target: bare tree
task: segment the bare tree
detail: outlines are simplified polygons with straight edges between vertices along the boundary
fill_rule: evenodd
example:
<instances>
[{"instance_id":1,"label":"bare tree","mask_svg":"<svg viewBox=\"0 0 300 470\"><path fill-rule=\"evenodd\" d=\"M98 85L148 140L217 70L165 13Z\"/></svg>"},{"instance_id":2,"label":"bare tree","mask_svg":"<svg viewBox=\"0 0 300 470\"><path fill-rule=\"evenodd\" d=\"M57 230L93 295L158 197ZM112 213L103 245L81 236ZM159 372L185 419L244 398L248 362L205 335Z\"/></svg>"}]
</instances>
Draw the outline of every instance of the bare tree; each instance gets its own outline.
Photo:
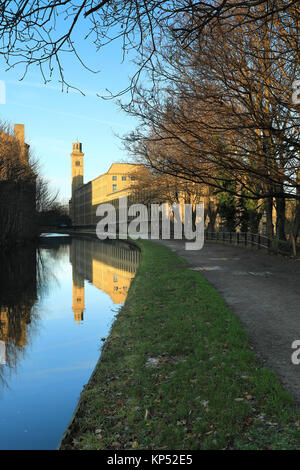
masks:
<instances>
[{"instance_id":1,"label":"bare tree","mask_svg":"<svg viewBox=\"0 0 300 470\"><path fill-rule=\"evenodd\" d=\"M298 199L299 137L299 114L291 100L290 86L298 70L297 14L298 8L294 8L268 23L242 25L238 23L232 30L232 22L204 31L200 40L182 49L172 34L170 40L162 38L160 50L161 58L157 62L155 71L148 70L157 86L138 90L132 103L122 106L125 111L139 118L142 124L126 139L127 149L158 171L199 183L209 184L218 191L227 191L239 195L244 194L249 198L265 200L269 224L269 235L272 235L272 206L274 197L278 205L288 197Z\"/></svg>"},{"instance_id":2,"label":"bare tree","mask_svg":"<svg viewBox=\"0 0 300 470\"><path fill-rule=\"evenodd\" d=\"M49 183L43 176L38 176L36 180L36 211L39 213L48 211L56 207L57 201L59 195L59 191L53 191L50 187Z\"/></svg>"},{"instance_id":3,"label":"bare tree","mask_svg":"<svg viewBox=\"0 0 300 470\"><path fill-rule=\"evenodd\" d=\"M152 0L148 1L124 0L70 0L53 0L46 2L35 0L27 0L15 1L7 0L0 3L1 16L0 35L1 43L0 52L10 68L20 63L24 64L24 74L31 65L38 66L45 81L50 80L54 72L58 71L62 85L70 86L65 77L62 57L67 52L74 54L83 66L87 67L77 51L78 42L83 39L91 42L97 51L114 40L121 40L123 57L130 51L135 51L138 56L138 66L128 88L120 92L134 89L145 65L151 65L158 47L160 34L171 29L176 38L185 46L199 39L204 28L212 28L225 22L234 28L237 23L246 25L251 23L272 21L278 14L282 14L298 4L298 0L206 0L202 1L184 0ZM186 17L186 22L178 20ZM259 4L262 8L258 9Z\"/></svg>"}]
</instances>

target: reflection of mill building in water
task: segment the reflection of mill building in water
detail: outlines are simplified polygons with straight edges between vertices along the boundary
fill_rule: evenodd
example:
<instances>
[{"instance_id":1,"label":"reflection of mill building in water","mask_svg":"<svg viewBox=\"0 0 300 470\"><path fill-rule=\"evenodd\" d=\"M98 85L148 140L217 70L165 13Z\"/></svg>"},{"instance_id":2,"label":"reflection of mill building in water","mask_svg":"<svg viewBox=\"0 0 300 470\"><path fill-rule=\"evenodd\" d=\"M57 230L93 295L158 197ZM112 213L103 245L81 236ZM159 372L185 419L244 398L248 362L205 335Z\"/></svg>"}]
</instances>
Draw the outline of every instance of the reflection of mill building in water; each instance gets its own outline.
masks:
<instances>
[{"instance_id":1,"label":"reflection of mill building in water","mask_svg":"<svg viewBox=\"0 0 300 470\"><path fill-rule=\"evenodd\" d=\"M27 344L26 333L26 326L30 321L30 311L32 306L26 307L24 306L16 319L16 309L10 309L7 307L2 307L0 311L0 340L6 343L12 341L18 346L24 346Z\"/></svg>"},{"instance_id":2,"label":"reflection of mill building in water","mask_svg":"<svg viewBox=\"0 0 300 470\"><path fill-rule=\"evenodd\" d=\"M72 264L73 272L73 303L72 307L74 314L74 319L77 323L83 320L85 305L84 280L91 282L94 286L108 294L112 300L114 304L120 304L124 302L132 280L135 274L140 258L140 252L135 249L129 244L125 242L113 241L102 242L82 239L74 239L70 248L70 260Z\"/></svg>"},{"instance_id":3,"label":"reflection of mill building in water","mask_svg":"<svg viewBox=\"0 0 300 470\"><path fill-rule=\"evenodd\" d=\"M0 364L4 364L7 362L6 345L9 343L17 347L22 347L26 346L27 342L27 332L26 330L27 326L30 322L30 316L32 305L24 306L26 305L12 308L5 307L1 307L0 312Z\"/></svg>"},{"instance_id":4,"label":"reflection of mill building in water","mask_svg":"<svg viewBox=\"0 0 300 470\"><path fill-rule=\"evenodd\" d=\"M0 364L11 363L15 363L19 349L27 345L27 328L31 321L32 309L37 299L36 280L36 253L34 247L27 247L26 249L16 250L8 256L4 254L0 254L0 265L4 268L0 272Z\"/></svg>"}]
</instances>

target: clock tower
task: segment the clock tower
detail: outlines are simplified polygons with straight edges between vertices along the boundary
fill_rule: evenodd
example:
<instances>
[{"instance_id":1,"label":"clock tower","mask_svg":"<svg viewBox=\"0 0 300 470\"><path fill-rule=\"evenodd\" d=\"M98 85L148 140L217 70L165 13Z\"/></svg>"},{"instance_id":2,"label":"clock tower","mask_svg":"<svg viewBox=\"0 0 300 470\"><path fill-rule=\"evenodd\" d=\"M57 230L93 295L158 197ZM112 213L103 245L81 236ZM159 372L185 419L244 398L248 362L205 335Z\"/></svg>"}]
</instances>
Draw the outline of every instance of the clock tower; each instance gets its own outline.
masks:
<instances>
[{"instance_id":1,"label":"clock tower","mask_svg":"<svg viewBox=\"0 0 300 470\"><path fill-rule=\"evenodd\" d=\"M72 222L74 225L75 219L75 213L76 209L75 204L75 190L79 187L84 184L83 181L83 161L84 153L82 153L82 144L78 141L72 144L73 150L71 154L71 159L72 181L72 192L71 207L72 207L71 214Z\"/></svg>"}]
</instances>

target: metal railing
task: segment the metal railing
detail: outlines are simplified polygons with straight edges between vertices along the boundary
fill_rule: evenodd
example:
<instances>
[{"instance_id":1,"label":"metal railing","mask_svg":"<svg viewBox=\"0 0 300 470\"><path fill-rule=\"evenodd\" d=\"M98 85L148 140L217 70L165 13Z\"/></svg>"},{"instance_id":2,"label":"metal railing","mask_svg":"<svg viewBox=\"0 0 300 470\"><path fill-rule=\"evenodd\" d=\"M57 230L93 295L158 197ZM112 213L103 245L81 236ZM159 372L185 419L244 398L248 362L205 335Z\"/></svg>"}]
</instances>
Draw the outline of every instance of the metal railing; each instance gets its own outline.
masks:
<instances>
[{"instance_id":1,"label":"metal railing","mask_svg":"<svg viewBox=\"0 0 300 470\"><path fill-rule=\"evenodd\" d=\"M271 240L267 237L261 234L257 234L246 232L209 232L205 231L205 241L215 241L237 245L249 247L254 247L258 249L262 248L270 250L271 244Z\"/></svg>"}]
</instances>

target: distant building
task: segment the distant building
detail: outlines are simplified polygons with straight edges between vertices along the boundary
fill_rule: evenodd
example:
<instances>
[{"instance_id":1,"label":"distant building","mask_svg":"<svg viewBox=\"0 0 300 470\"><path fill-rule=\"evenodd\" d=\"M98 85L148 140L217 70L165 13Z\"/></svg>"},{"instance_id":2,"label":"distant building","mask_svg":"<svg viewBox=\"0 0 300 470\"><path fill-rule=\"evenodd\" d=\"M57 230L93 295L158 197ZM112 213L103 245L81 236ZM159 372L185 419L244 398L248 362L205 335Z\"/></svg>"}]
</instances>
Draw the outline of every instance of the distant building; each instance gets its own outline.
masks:
<instances>
[{"instance_id":1,"label":"distant building","mask_svg":"<svg viewBox=\"0 0 300 470\"><path fill-rule=\"evenodd\" d=\"M84 172L82 144L76 141L73 145L73 150L71 154L72 188L72 197L70 201L70 214L73 225L96 225L97 221L96 214L96 210L99 204L116 201L121 197L132 195L132 190L136 177L137 171L147 171L143 165L123 163L113 163L107 172L84 184Z\"/></svg>"},{"instance_id":2,"label":"distant building","mask_svg":"<svg viewBox=\"0 0 300 470\"><path fill-rule=\"evenodd\" d=\"M21 168L23 168L23 173L25 173L29 163L29 145L25 141L25 131L24 124L14 124L14 136L0 129L0 180L5 181L19 176Z\"/></svg>"},{"instance_id":3,"label":"distant building","mask_svg":"<svg viewBox=\"0 0 300 470\"><path fill-rule=\"evenodd\" d=\"M17 140L20 147L20 156L22 160L25 164L28 164L29 156L29 149L30 145L25 142L25 128L24 124L15 124L14 127L14 136L16 140Z\"/></svg>"},{"instance_id":4,"label":"distant building","mask_svg":"<svg viewBox=\"0 0 300 470\"><path fill-rule=\"evenodd\" d=\"M12 244L35 238L37 236L36 211L36 176L29 163L29 146L25 141L25 130L23 124L14 124L14 134L12 135L0 129L0 244Z\"/></svg>"},{"instance_id":5,"label":"distant building","mask_svg":"<svg viewBox=\"0 0 300 470\"><path fill-rule=\"evenodd\" d=\"M209 230L214 230L214 227L219 227L220 223L217 213L217 204L216 197L212 195L212 191L210 187L206 185L198 185L198 187L193 183L178 180L181 185L176 199L172 200L166 197L166 191L158 195L158 199L153 197L151 184L149 188L145 182L145 188L141 188L138 183L145 181L150 182L148 171L144 165L140 164L118 163L113 163L110 167L107 172L84 184L84 154L82 151L82 144L75 141L71 155L72 195L69 205L70 217L74 226L94 226L99 222L100 218L96 216L97 207L101 204L106 203L114 204L118 213L119 198L126 196L128 197L128 206L134 203L144 203L148 209L148 214L150 214L150 205L152 202L157 203L166 203L171 207L172 203L177 201L181 207L182 215L184 212L184 204L188 203L195 207L197 203L202 202L204 206L205 227ZM167 213L169 209L164 208Z\"/></svg>"}]
</instances>

